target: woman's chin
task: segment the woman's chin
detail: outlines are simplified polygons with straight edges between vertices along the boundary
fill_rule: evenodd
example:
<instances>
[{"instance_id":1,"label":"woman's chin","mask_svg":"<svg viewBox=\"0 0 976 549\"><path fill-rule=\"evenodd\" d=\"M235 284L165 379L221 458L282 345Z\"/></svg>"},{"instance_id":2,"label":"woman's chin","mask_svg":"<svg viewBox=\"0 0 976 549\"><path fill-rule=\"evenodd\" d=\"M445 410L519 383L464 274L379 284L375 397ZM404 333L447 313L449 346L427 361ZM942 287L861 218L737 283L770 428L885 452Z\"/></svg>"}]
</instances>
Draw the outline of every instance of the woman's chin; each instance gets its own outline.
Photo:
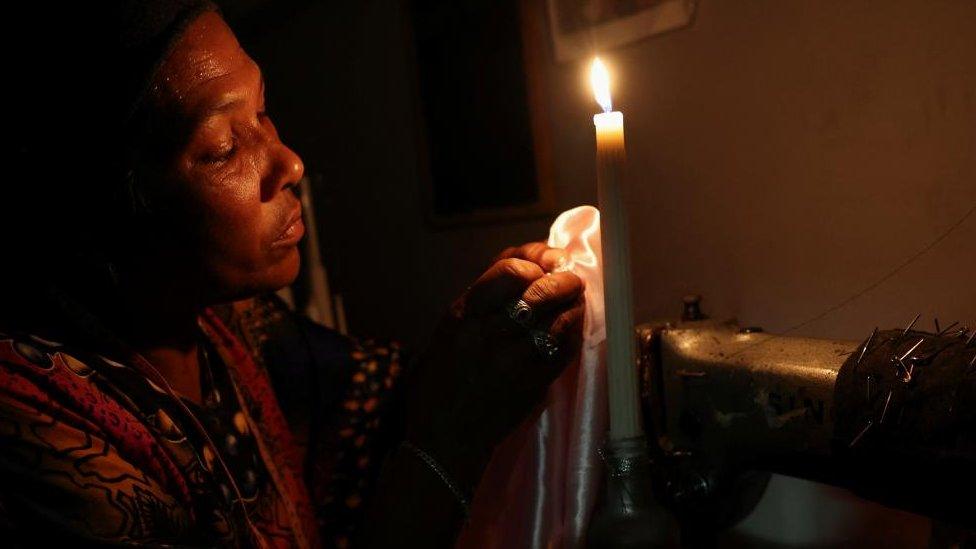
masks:
<instances>
[{"instance_id":1,"label":"woman's chin","mask_svg":"<svg viewBox=\"0 0 976 549\"><path fill-rule=\"evenodd\" d=\"M287 253L269 269L267 285L267 291L276 291L284 287L292 284L298 276L300 270L301 260L297 246L289 248Z\"/></svg>"},{"instance_id":2,"label":"woman's chin","mask_svg":"<svg viewBox=\"0 0 976 549\"><path fill-rule=\"evenodd\" d=\"M216 276L210 287L215 289L213 302L225 302L248 298L263 294L274 292L293 283L299 274L300 266L300 256L297 247L292 247L278 257L274 262L264 269L239 272L232 276Z\"/></svg>"}]
</instances>

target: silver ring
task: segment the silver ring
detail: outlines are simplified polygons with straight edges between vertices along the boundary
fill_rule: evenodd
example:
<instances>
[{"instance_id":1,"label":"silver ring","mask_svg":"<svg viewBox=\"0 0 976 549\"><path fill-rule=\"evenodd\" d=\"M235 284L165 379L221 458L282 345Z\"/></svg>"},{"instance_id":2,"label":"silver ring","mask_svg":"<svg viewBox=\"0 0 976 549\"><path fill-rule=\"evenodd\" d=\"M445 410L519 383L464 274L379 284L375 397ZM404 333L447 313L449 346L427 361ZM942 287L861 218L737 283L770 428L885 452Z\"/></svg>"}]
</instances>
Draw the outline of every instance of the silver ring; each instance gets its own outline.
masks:
<instances>
[{"instance_id":1,"label":"silver ring","mask_svg":"<svg viewBox=\"0 0 976 549\"><path fill-rule=\"evenodd\" d=\"M507 312L510 319L518 325L524 328L529 328L534 318L534 312L531 306L523 299L519 299L507 306Z\"/></svg>"},{"instance_id":2,"label":"silver ring","mask_svg":"<svg viewBox=\"0 0 976 549\"><path fill-rule=\"evenodd\" d=\"M555 338L548 332L540 330L533 330L530 334L534 345L536 349L543 358L550 361L554 359L559 352L559 347Z\"/></svg>"}]
</instances>

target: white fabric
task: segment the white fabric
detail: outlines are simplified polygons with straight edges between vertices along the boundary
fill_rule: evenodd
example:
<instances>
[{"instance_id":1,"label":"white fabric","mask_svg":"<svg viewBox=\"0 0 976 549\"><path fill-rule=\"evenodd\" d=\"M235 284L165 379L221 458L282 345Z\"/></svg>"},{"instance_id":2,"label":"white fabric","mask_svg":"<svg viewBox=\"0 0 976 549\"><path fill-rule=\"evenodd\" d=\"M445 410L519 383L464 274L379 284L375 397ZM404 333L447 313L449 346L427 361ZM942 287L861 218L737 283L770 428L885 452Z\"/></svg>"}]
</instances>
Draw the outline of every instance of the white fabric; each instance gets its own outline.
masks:
<instances>
[{"instance_id":1,"label":"white fabric","mask_svg":"<svg viewBox=\"0 0 976 549\"><path fill-rule=\"evenodd\" d=\"M582 545L602 471L597 451L607 430L607 413L604 353L605 328L599 221L599 211L591 206L581 206L560 214L551 227L548 246L568 249L572 259L564 268L580 276L585 282L586 315L584 326L584 343L578 363L571 364L549 389L544 408L504 441L496 451L473 501L471 520L463 532L457 546L463 548L515 548L577 547Z\"/></svg>"}]
</instances>

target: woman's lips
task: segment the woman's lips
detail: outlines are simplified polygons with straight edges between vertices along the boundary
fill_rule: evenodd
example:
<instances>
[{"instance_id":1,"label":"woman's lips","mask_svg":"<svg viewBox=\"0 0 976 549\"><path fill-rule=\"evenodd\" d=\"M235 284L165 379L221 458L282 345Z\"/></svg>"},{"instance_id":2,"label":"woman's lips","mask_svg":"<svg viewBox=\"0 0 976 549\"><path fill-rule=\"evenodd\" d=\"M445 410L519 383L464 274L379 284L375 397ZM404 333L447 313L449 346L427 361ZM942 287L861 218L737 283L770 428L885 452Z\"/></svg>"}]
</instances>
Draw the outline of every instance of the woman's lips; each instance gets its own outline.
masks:
<instances>
[{"instance_id":1,"label":"woman's lips","mask_svg":"<svg viewBox=\"0 0 976 549\"><path fill-rule=\"evenodd\" d=\"M300 206L292 215L288 217L289 220L284 228L279 234L273 243L271 247L288 247L296 245L305 234L305 228L301 214Z\"/></svg>"}]
</instances>

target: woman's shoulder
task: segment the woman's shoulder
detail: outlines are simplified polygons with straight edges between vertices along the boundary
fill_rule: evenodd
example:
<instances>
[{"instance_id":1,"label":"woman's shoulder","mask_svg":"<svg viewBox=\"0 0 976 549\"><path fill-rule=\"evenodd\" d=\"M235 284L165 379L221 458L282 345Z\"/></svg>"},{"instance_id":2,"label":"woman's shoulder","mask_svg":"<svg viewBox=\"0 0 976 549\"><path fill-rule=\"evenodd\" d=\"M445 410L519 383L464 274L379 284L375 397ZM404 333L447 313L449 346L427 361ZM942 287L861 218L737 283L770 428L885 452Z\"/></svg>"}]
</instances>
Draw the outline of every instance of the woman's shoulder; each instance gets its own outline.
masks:
<instances>
[{"instance_id":1,"label":"woman's shoulder","mask_svg":"<svg viewBox=\"0 0 976 549\"><path fill-rule=\"evenodd\" d=\"M346 387L361 371L372 375L382 371L397 377L401 369L403 351L399 343L392 339L352 337L317 323L294 311L277 296L270 294L256 297L215 308L214 312L227 327L248 347L259 363L268 370L276 386L289 384L289 380L297 380L303 384L309 380L309 375L314 375L321 385L333 388ZM294 387L301 393L301 387Z\"/></svg>"},{"instance_id":2,"label":"woman's shoulder","mask_svg":"<svg viewBox=\"0 0 976 549\"><path fill-rule=\"evenodd\" d=\"M37 405L73 410L85 402L101 400L93 394L101 391L97 386L88 382L94 371L92 364L98 355L71 351L63 344L37 335L19 332L0 332L0 392L8 399L17 399ZM111 363L110 359L100 357L105 363Z\"/></svg>"},{"instance_id":3,"label":"woman's shoulder","mask_svg":"<svg viewBox=\"0 0 976 549\"><path fill-rule=\"evenodd\" d=\"M274 294L266 294L212 307L211 309L215 316L252 351L261 362L266 362L264 355L277 351L281 347L286 346L295 351L328 355L333 358L337 358L350 352L354 343L352 339L334 330L321 325L294 311L280 298Z\"/></svg>"},{"instance_id":4,"label":"woman's shoulder","mask_svg":"<svg viewBox=\"0 0 976 549\"><path fill-rule=\"evenodd\" d=\"M64 345L35 335L0 333L0 479L0 508L6 536L35 542L52 536L103 542L150 539L165 530L174 534L188 529L190 521L186 503L172 484L178 480L141 462L137 457L152 439L144 426L91 380L96 374L92 362L99 359L68 350ZM161 529L147 529L144 517L151 517Z\"/></svg>"},{"instance_id":5,"label":"woman's shoulder","mask_svg":"<svg viewBox=\"0 0 976 549\"><path fill-rule=\"evenodd\" d=\"M224 324L249 346L265 367L281 408L300 444L307 449L307 481L325 537L337 546L354 536L354 531L363 522L363 512L372 494L382 459L400 437L403 399L401 379L404 375L406 359L400 344L392 339L350 337L316 323L290 309L275 296L265 296L223 307L215 312Z\"/></svg>"}]
</instances>

